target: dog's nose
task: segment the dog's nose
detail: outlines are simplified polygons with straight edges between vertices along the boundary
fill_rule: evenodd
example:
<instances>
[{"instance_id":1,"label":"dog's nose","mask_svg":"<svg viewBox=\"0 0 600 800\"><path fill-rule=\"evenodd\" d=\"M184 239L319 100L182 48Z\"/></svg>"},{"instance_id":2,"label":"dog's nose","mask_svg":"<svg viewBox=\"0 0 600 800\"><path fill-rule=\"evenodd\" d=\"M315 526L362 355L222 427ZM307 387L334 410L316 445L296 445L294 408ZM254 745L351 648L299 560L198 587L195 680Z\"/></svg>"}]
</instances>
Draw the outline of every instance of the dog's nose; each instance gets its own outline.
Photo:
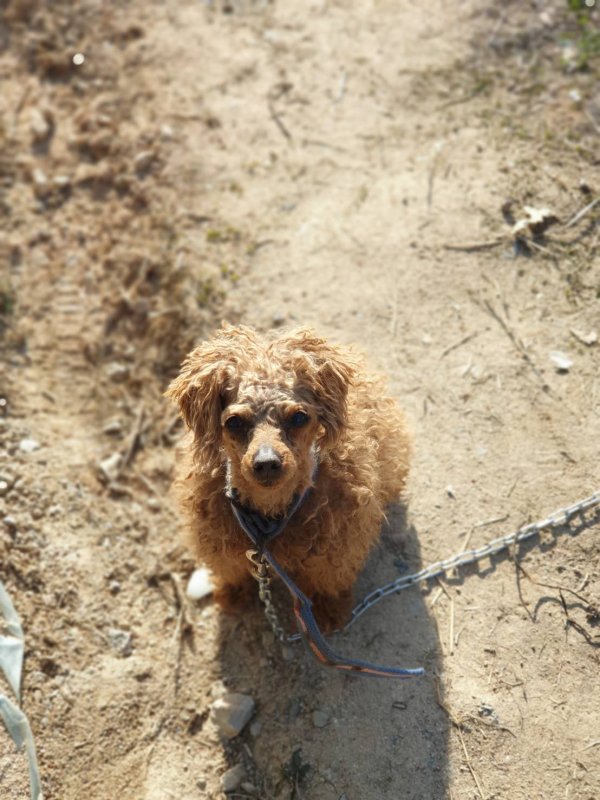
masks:
<instances>
[{"instance_id":1,"label":"dog's nose","mask_svg":"<svg viewBox=\"0 0 600 800\"><path fill-rule=\"evenodd\" d=\"M279 477L282 471L282 463L281 459L273 449L269 446L264 445L259 448L254 457L252 463L254 474L259 481L266 484L271 483Z\"/></svg>"}]
</instances>

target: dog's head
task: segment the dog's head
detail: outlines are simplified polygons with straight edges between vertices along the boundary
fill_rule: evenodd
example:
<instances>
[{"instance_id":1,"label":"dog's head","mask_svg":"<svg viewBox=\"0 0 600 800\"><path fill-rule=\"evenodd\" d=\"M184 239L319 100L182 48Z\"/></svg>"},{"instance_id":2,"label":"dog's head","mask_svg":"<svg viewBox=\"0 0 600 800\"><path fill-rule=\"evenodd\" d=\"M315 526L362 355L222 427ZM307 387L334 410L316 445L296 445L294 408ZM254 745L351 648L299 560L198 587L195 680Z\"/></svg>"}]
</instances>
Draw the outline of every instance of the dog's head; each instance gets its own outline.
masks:
<instances>
[{"instance_id":1,"label":"dog's head","mask_svg":"<svg viewBox=\"0 0 600 800\"><path fill-rule=\"evenodd\" d=\"M212 338L191 352L184 362L180 375L172 382L166 394L178 402L184 419L194 436L194 446L197 462L209 469L219 467L226 458L232 484L238 491L243 501L268 514L277 514L285 509L295 493L310 486L319 452L334 446L345 428L347 417L347 393L355 371L351 358L307 329L296 330L271 340L264 340L250 328L225 326Z\"/></svg>"}]
</instances>

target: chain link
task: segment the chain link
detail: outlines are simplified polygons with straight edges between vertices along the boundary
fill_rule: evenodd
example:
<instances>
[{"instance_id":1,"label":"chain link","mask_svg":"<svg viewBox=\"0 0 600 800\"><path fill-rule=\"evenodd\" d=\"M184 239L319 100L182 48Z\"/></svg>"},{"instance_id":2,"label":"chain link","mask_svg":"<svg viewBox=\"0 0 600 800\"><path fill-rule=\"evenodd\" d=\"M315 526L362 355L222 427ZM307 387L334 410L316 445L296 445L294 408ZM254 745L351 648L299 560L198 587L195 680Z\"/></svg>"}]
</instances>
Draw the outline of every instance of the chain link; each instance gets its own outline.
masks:
<instances>
[{"instance_id":1,"label":"chain link","mask_svg":"<svg viewBox=\"0 0 600 800\"><path fill-rule=\"evenodd\" d=\"M545 519L525 526L510 534L495 539L480 547L462 551L450 557L432 564L415 573L401 577L369 593L353 610L349 621L341 630L348 630L360 616L377 604L385 597L407 588L494 556L541 533L545 530L555 530L562 527L569 527L570 520L579 515L582 528L589 527L600 519L600 512L588 519L585 514L593 508L600 507L600 490L592 495L576 503L556 511ZM264 606L267 619L276 638L282 642L292 642L301 639L300 634L286 635L280 623L271 595L271 581L266 560L255 551L249 549L246 554L254 567L254 575L259 585L259 597Z\"/></svg>"},{"instance_id":2,"label":"chain link","mask_svg":"<svg viewBox=\"0 0 600 800\"><path fill-rule=\"evenodd\" d=\"M285 632L280 624L277 612L273 602L271 590L272 582L268 569L268 564L264 556L260 556L256 550L247 550L246 556L252 564L254 568L253 575L258 582L259 590L259 599L263 603L265 614L273 633L278 641L283 642L287 639Z\"/></svg>"},{"instance_id":3,"label":"chain link","mask_svg":"<svg viewBox=\"0 0 600 800\"><path fill-rule=\"evenodd\" d=\"M585 512L600 505L600 490L583 500L555 512L545 519L525 526L512 533L496 539L481 547L463 551L443 560L430 565L416 573L401 577L371 592L353 609L350 620L342 630L348 630L360 616L387 596L419 583L430 580L461 567L467 566L493 556L533 537L545 530L568 526L573 517L580 515L582 527L589 527L595 520L586 519Z\"/></svg>"}]
</instances>

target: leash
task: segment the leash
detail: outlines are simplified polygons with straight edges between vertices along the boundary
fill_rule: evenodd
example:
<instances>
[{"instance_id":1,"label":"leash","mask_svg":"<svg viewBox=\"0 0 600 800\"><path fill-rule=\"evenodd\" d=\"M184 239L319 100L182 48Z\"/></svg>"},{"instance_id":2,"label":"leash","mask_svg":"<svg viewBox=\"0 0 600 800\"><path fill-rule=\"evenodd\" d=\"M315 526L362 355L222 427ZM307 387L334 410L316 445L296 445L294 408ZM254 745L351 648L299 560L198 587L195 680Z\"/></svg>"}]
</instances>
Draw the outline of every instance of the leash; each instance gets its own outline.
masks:
<instances>
[{"instance_id":1,"label":"leash","mask_svg":"<svg viewBox=\"0 0 600 800\"><path fill-rule=\"evenodd\" d=\"M390 667L382 667L357 660L341 658L326 643L318 627L311 609L312 603L299 589L263 545L262 550L257 528L252 529L243 522L245 513L257 514L236 503L228 489L228 495L236 518L257 549L247 551L247 555L255 568L254 575L259 584L259 596L265 607L265 613L278 640L292 642L304 637L311 651L322 664L344 670L381 677L408 677L424 674L422 669L409 670ZM558 534L562 527L572 536L600 522L600 489L588 497L554 512L543 520L527 525L510 534L495 539L481 547L462 551L446 559L434 563L415 573L401 577L369 593L353 610L349 621L339 632L348 630L359 617L386 597L423 582L428 581L498 554L549 530ZM271 597L269 565L281 579L294 599L294 612L301 634L286 636L278 621L277 614ZM303 494L299 501L293 500L291 510L284 517L277 520L279 526L277 536L304 500ZM572 531L570 524L575 517L579 518L579 527Z\"/></svg>"},{"instance_id":2,"label":"leash","mask_svg":"<svg viewBox=\"0 0 600 800\"><path fill-rule=\"evenodd\" d=\"M235 490L230 487L226 492L235 518L254 546L246 555L255 568L254 575L259 583L259 596L265 607L267 618L276 637L281 641L285 640L285 634L279 623L271 597L269 567L279 576L293 598L293 609L299 629L311 652L322 665L349 672L378 677L408 678L425 674L423 668L409 669L380 665L339 655L326 642L318 626L312 610L312 602L300 589L284 570L266 547L267 543L281 533L293 515L301 505L310 490L294 498L286 514L278 518L267 518L241 504Z\"/></svg>"},{"instance_id":3,"label":"leash","mask_svg":"<svg viewBox=\"0 0 600 800\"><path fill-rule=\"evenodd\" d=\"M547 530L558 532L559 528L566 528L568 533L574 535L600 522L600 489L591 495L569 506L561 508L542 520L525 526L510 534L497 538L478 548L463 551L443 560L436 562L417 572L397 579L371 592L354 608L349 621L342 630L348 630L362 614L377 604L385 597L407 588L451 572L456 569L476 563L486 558L490 558ZM571 521L578 516L580 521L579 529L572 531L569 526ZM594 508L599 509L593 514L585 515Z\"/></svg>"}]
</instances>

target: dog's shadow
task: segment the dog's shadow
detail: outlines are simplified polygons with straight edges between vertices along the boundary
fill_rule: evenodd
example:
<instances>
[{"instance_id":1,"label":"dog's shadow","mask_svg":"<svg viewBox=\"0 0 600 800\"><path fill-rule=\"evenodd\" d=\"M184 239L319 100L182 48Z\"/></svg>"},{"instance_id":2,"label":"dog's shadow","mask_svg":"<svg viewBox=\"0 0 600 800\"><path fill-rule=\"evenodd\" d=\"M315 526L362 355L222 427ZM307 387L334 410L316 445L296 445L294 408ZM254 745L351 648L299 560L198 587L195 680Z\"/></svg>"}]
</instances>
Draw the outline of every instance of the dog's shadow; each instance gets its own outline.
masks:
<instances>
[{"instance_id":1,"label":"dog's shadow","mask_svg":"<svg viewBox=\"0 0 600 800\"><path fill-rule=\"evenodd\" d=\"M283 645L276 641L258 604L238 620L219 614L219 656L223 681L231 690L251 693L257 705L253 721L226 751L231 763L245 758L248 773L258 785L262 797L266 799L361 800L442 800L446 795L449 721L440 704L440 654L436 625L425 604L425 596L418 587L388 597L364 614L348 632L331 637L333 649L347 656L385 665L426 668L426 676L403 679L376 678L345 673L321 666L301 643ZM404 508L397 506L390 509L379 547L373 552L356 586L357 599L398 577L403 570L417 571L421 565L417 531L407 526ZM283 626L293 631L289 597L280 585L274 591Z\"/></svg>"}]
</instances>

